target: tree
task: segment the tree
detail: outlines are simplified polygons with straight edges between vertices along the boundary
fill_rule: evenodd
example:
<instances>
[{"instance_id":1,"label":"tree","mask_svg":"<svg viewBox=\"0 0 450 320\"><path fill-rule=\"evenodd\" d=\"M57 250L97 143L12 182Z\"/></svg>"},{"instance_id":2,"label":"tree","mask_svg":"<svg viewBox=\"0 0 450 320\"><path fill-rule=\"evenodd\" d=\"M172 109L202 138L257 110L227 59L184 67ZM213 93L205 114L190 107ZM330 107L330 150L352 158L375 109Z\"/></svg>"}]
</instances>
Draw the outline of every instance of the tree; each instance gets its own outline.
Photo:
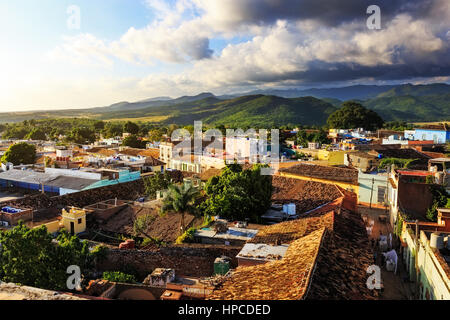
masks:
<instances>
[{"instance_id":1,"label":"tree","mask_svg":"<svg viewBox=\"0 0 450 320\"><path fill-rule=\"evenodd\" d=\"M138 138L136 135L132 135L125 138L122 143L123 146L127 146L132 148L136 148L145 149L146 145L146 142L139 139Z\"/></svg>"},{"instance_id":2,"label":"tree","mask_svg":"<svg viewBox=\"0 0 450 320\"><path fill-rule=\"evenodd\" d=\"M306 131L304 130L299 130L296 136L297 142L297 144L303 147L308 147L309 139L309 137Z\"/></svg>"},{"instance_id":3,"label":"tree","mask_svg":"<svg viewBox=\"0 0 450 320\"><path fill-rule=\"evenodd\" d=\"M184 219L185 217L185 213L189 213L194 215L198 213L197 207L195 206L195 202L199 195L199 191L191 185L189 186L184 185L180 186L174 185L170 185L168 194L164 200L161 210L162 213L171 212L181 213L181 220L180 225L181 233L183 233L185 229Z\"/></svg>"},{"instance_id":4,"label":"tree","mask_svg":"<svg viewBox=\"0 0 450 320\"><path fill-rule=\"evenodd\" d=\"M271 176L261 175L261 171L262 165L254 165L252 169L243 170L236 167L239 165L232 165L225 168L220 176L212 177L207 183L205 187L205 192L208 197L207 200L200 205L201 210L205 215L214 216L219 216L223 218L234 220L242 220L249 219L253 221L258 222L261 215L265 213L271 204L272 186Z\"/></svg>"},{"instance_id":5,"label":"tree","mask_svg":"<svg viewBox=\"0 0 450 320\"><path fill-rule=\"evenodd\" d=\"M152 238L151 236L147 234L147 230L149 225L155 221L156 217L156 216L149 215L147 214L148 215L143 215L136 218L133 224L133 231L135 236L139 236L142 234L146 236L148 238Z\"/></svg>"},{"instance_id":6,"label":"tree","mask_svg":"<svg viewBox=\"0 0 450 320\"><path fill-rule=\"evenodd\" d=\"M95 121L94 128L96 132L98 132L102 131L105 127L105 122L101 121L97 121L96 123Z\"/></svg>"},{"instance_id":7,"label":"tree","mask_svg":"<svg viewBox=\"0 0 450 320\"><path fill-rule=\"evenodd\" d=\"M375 112L371 110L367 109L360 104L352 101L349 101L344 103L342 108L336 111L329 116L327 123L331 128L342 129L347 129L362 128L373 131L382 127L384 122L382 118Z\"/></svg>"},{"instance_id":8,"label":"tree","mask_svg":"<svg viewBox=\"0 0 450 320\"><path fill-rule=\"evenodd\" d=\"M30 131L30 129L21 125L16 125L12 126L9 126L5 131L2 136L6 139L24 139L26 136Z\"/></svg>"},{"instance_id":9,"label":"tree","mask_svg":"<svg viewBox=\"0 0 450 320\"><path fill-rule=\"evenodd\" d=\"M36 150L35 146L30 144L24 143L16 143L18 144L11 145L1 159L1 162L5 163L9 162L15 165L26 164L34 164L36 160Z\"/></svg>"},{"instance_id":10,"label":"tree","mask_svg":"<svg viewBox=\"0 0 450 320\"><path fill-rule=\"evenodd\" d=\"M139 131L139 125L130 121L129 121L125 123L123 129L124 132L129 133L133 135L137 135Z\"/></svg>"},{"instance_id":11,"label":"tree","mask_svg":"<svg viewBox=\"0 0 450 320\"><path fill-rule=\"evenodd\" d=\"M143 179L144 184L145 194L152 199L156 199L156 192L158 191L167 189L172 182L172 180L168 172L167 171L163 173L157 172L152 176Z\"/></svg>"},{"instance_id":12,"label":"tree","mask_svg":"<svg viewBox=\"0 0 450 320\"><path fill-rule=\"evenodd\" d=\"M162 140L164 133L164 132L162 129L158 128L154 129L153 129L148 132L149 140L153 142L157 142Z\"/></svg>"},{"instance_id":13,"label":"tree","mask_svg":"<svg viewBox=\"0 0 450 320\"><path fill-rule=\"evenodd\" d=\"M73 129L72 130L67 137L68 141L80 144L89 143L93 143L96 139L95 133L92 129L85 127L77 127Z\"/></svg>"},{"instance_id":14,"label":"tree","mask_svg":"<svg viewBox=\"0 0 450 320\"><path fill-rule=\"evenodd\" d=\"M428 220L435 222L437 221L437 209L447 207L450 202L450 198L447 193L444 187L440 185L436 185L432 180L428 179L427 178L427 183L431 185L429 185L433 200L431 206L427 210L426 216ZM434 183L432 184L429 183Z\"/></svg>"},{"instance_id":15,"label":"tree","mask_svg":"<svg viewBox=\"0 0 450 320\"><path fill-rule=\"evenodd\" d=\"M112 138L122 136L123 132L123 126L119 123L114 123L108 122L105 126L104 130L102 131L103 135L107 138Z\"/></svg>"},{"instance_id":16,"label":"tree","mask_svg":"<svg viewBox=\"0 0 450 320\"><path fill-rule=\"evenodd\" d=\"M68 276L66 272L67 268L72 265L78 265L82 272L92 269L96 258L96 254L89 251L88 243L79 239L75 236L70 236L67 232L63 231L57 238L57 243L53 243L53 238L47 231L45 226L38 228L30 229L20 222L18 226L11 230L0 232L0 242L2 246L0 253L0 278L2 281L9 282L51 290L67 290L66 280Z\"/></svg>"},{"instance_id":17,"label":"tree","mask_svg":"<svg viewBox=\"0 0 450 320\"><path fill-rule=\"evenodd\" d=\"M43 141L47 139L46 134L41 128L34 128L31 132L27 134L25 138L29 140L43 140Z\"/></svg>"}]
</instances>

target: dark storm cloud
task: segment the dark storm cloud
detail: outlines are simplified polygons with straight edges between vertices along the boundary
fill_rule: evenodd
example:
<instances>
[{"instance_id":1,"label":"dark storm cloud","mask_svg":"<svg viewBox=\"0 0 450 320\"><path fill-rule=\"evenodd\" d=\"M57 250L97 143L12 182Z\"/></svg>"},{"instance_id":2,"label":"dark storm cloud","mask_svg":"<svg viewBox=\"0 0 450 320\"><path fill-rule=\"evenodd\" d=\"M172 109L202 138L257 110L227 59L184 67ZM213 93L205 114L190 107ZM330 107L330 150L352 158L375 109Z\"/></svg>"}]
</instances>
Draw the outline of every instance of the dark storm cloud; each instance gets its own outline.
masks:
<instances>
[{"instance_id":1,"label":"dark storm cloud","mask_svg":"<svg viewBox=\"0 0 450 320\"><path fill-rule=\"evenodd\" d=\"M355 64L350 64L338 63L332 64L315 61L310 63L307 71L299 72L294 72L288 75L284 75L283 79L272 79L266 78L265 80L269 82L284 80L296 80L303 84L312 84L347 81L369 78L380 80L404 80L425 77L433 77L450 76L450 64L440 65L424 63L413 65L402 64L400 65L389 65L369 67Z\"/></svg>"},{"instance_id":2,"label":"dark storm cloud","mask_svg":"<svg viewBox=\"0 0 450 320\"><path fill-rule=\"evenodd\" d=\"M346 0L240 0L238 1L232 1L228 6L234 6L233 11L239 13L241 23L259 24L262 25L274 22L279 19L296 20L311 19L319 21L326 25L338 25L345 22L367 19L366 9L371 5L378 5L381 10L383 19L387 20L400 13L407 13L413 17L423 17L432 13L436 0Z\"/></svg>"}]
</instances>

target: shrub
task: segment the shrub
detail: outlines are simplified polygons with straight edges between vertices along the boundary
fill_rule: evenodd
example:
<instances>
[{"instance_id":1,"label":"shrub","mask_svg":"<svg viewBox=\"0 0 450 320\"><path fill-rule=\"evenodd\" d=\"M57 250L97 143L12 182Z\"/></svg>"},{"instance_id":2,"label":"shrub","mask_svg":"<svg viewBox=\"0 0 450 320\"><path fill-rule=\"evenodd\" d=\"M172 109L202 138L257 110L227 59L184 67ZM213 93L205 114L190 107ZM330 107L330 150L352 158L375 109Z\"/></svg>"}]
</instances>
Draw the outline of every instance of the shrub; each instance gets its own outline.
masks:
<instances>
[{"instance_id":1,"label":"shrub","mask_svg":"<svg viewBox=\"0 0 450 320\"><path fill-rule=\"evenodd\" d=\"M196 231L196 229L194 228L190 228L177 238L176 243L176 244L191 243L194 241L194 235Z\"/></svg>"},{"instance_id":2,"label":"shrub","mask_svg":"<svg viewBox=\"0 0 450 320\"><path fill-rule=\"evenodd\" d=\"M126 283L136 283L136 279L135 279L134 275L127 274L119 271L115 271L113 272L104 272L103 275L103 279L106 280L113 282Z\"/></svg>"}]
</instances>

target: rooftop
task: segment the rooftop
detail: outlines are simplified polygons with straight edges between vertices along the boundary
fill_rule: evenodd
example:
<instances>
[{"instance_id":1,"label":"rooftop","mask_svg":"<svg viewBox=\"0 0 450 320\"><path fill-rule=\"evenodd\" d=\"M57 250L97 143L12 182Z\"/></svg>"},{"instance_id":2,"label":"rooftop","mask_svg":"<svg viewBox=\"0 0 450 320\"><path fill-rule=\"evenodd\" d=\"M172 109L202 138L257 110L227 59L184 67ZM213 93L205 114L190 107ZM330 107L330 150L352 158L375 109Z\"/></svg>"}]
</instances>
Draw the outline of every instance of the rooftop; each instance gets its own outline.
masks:
<instances>
[{"instance_id":1,"label":"rooftop","mask_svg":"<svg viewBox=\"0 0 450 320\"><path fill-rule=\"evenodd\" d=\"M308 181L280 176L273 176L272 179L273 190L272 197L272 201L276 203L296 203L296 213L302 213L311 210L342 196L338 188L334 185L312 181Z\"/></svg>"},{"instance_id":2,"label":"rooftop","mask_svg":"<svg viewBox=\"0 0 450 320\"><path fill-rule=\"evenodd\" d=\"M302 176L314 178L334 181L339 182L345 182L350 183L356 185L358 184L358 171L352 168L334 167L315 165L313 164L301 163L294 166L287 168L280 169L280 173L285 173Z\"/></svg>"},{"instance_id":3,"label":"rooftop","mask_svg":"<svg viewBox=\"0 0 450 320\"><path fill-rule=\"evenodd\" d=\"M150 157L152 157L158 159L160 156L160 150L155 148L151 148L144 150L140 150L142 151L138 153L139 156Z\"/></svg>"},{"instance_id":4,"label":"rooftop","mask_svg":"<svg viewBox=\"0 0 450 320\"><path fill-rule=\"evenodd\" d=\"M316 209L311 212L312 217L286 222L262 228L255 238L247 243L253 245L248 247L250 254L252 248L258 248L258 244L264 244L261 249L277 241L278 245L272 246L272 251L276 249L280 242L289 245L283 257L261 265L241 266L232 272L231 276L215 289L210 298L221 300L280 300L287 299L291 300L302 299L372 299L375 293L367 288L366 284L367 276L366 270L372 263L372 254L366 230L361 216L353 210L357 207L355 194L343 191L339 201L335 201L323 210Z\"/></svg>"},{"instance_id":5,"label":"rooftop","mask_svg":"<svg viewBox=\"0 0 450 320\"><path fill-rule=\"evenodd\" d=\"M310 279L325 231L324 227L301 239L297 240L289 246L282 260L272 261L262 265L247 267L239 267L233 272L231 277L223 283L222 287L214 291L209 298L213 300L298 300L303 298L307 290Z\"/></svg>"},{"instance_id":6,"label":"rooftop","mask_svg":"<svg viewBox=\"0 0 450 320\"><path fill-rule=\"evenodd\" d=\"M98 180L79 178L71 176L58 175L39 172L34 171L30 170L17 170L13 169L0 173L0 179L15 181L32 184L44 185L75 190L81 190L89 186L98 181Z\"/></svg>"}]
</instances>

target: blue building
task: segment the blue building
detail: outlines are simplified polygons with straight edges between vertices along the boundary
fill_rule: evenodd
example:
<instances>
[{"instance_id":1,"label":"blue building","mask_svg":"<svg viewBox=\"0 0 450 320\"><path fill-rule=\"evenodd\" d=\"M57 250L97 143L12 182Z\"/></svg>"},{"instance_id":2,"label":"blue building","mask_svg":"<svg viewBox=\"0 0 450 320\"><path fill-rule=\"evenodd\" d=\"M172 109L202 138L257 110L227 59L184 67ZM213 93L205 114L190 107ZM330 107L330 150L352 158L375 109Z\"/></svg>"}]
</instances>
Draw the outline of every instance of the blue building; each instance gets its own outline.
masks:
<instances>
[{"instance_id":1,"label":"blue building","mask_svg":"<svg viewBox=\"0 0 450 320\"><path fill-rule=\"evenodd\" d=\"M450 128L446 123L441 125L431 125L424 127L416 128L414 134L414 140L425 141L433 141L437 144L444 144L450 141Z\"/></svg>"}]
</instances>

